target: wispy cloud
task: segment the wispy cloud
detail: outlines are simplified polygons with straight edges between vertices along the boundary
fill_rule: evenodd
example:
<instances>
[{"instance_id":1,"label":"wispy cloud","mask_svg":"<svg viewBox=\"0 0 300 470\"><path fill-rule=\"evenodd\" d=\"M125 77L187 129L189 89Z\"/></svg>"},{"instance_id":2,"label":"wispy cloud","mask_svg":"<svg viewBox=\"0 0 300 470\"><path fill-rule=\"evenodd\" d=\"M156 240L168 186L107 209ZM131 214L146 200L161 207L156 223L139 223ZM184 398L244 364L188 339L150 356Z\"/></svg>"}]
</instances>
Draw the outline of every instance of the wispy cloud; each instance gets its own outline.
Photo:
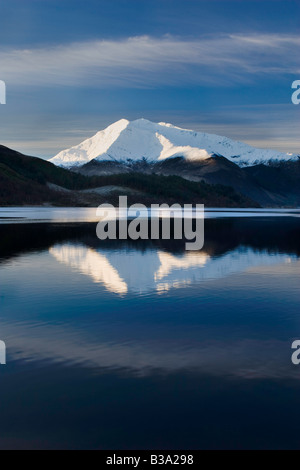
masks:
<instances>
[{"instance_id":1,"label":"wispy cloud","mask_svg":"<svg viewBox=\"0 0 300 470\"><path fill-rule=\"evenodd\" d=\"M299 50L300 38L296 36L266 34L264 35L221 35L190 40L169 36L158 38L146 36L128 38L121 40L103 40L66 44L58 46L29 49L0 49L0 68L1 78L14 85L52 86L56 85L67 86L136 87L149 87L161 85L176 85L184 83L220 83L220 76L223 84L250 81L254 80L257 74L296 74L300 72Z\"/></svg>"}]
</instances>

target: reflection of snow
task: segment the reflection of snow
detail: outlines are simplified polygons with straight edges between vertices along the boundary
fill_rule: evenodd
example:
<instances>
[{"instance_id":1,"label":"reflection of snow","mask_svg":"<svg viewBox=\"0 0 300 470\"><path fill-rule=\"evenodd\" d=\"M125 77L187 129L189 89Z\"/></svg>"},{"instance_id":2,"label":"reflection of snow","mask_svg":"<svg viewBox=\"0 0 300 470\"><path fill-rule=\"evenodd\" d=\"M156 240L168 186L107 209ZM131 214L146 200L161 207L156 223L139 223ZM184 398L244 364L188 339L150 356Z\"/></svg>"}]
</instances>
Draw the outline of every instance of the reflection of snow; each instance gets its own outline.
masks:
<instances>
[{"instance_id":1,"label":"reflection of snow","mask_svg":"<svg viewBox=\"0 0 300 470\"><path fill-rule=\"evenodd\" d=\"M168 275L173 271L177 269L187 269L193 267L200 267L205 265L210 256L203 252L199 252L195 253L187 252L183 257L175 256L169 253L163 252L158 252L159 259L161 264L159 269L154 275L155 280L160 280Z\"/></svg>"},{"instance_id":2,"label":"reflection of snow","mask_svg":"<svg viewBox=\"0 0 300 470\"><path fill-rule=\"evenodd\" d=\"M92 278L94 282L102 283L108 291L120 294L124 294L129 291L142 293L154 291L160 292L175 288L179 288L191 284L214 279L218 279L254 268L271 266L281 263L285 263L292 258L282 254L271 254L267 252L256 252L251 249L238 249L218 257L211 257L203 251L197 252L186 252L182 254L172 254L158 250L151 250L144 252L122 249L115 251L94 250L82 245L65 244L52 247L49 252L60 262Z\"/></svg>"},{"instance_id":3,"label":"reflection of snow","mask_svg":"<svg viewBox=\"0 0 300 470\"><path fill-rule=\"evenodd\" d=\"M127 292L127 285L120 277L116 269L112 267L105 256L93 250L81 246L71 245L64 245L57 248L51 248L50 253L59 261L91 277L96 282L100 282L110 291L122 294Z\"/></svg>"}]
</instances>

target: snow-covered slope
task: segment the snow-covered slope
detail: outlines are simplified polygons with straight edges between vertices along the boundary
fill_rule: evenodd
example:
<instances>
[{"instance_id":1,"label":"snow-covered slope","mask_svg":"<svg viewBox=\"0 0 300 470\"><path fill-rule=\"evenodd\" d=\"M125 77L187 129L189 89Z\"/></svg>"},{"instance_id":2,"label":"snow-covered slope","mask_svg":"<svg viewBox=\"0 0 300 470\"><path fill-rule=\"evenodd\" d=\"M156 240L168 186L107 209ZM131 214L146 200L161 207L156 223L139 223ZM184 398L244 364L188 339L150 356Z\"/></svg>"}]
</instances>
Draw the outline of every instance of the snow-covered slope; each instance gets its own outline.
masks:
<instances>
[{"instance_id":1,"label":"snow-covered slope","mask_svg":"<svg viewBox=\"0 0 300 470\"><path fill-rule=\"evenodd\" d=\"M225 137L183 129L166 123L156 123L143 119L132 121L121 119L75 147L62 151L49 161L59 166L69 167L82 165L94 159L101 161L108 160L125 161L129 159L138 160L145 158L149 161L158 161L177 156L181 156L188 160L197 161L209 158L213 154L223 156L241 166L250 165L262 162L266 163L271 160L289 160L299 158L295 155L283 153L266 149L256 149L244 143L234 141Z\"/></svg>"}]
</instances>

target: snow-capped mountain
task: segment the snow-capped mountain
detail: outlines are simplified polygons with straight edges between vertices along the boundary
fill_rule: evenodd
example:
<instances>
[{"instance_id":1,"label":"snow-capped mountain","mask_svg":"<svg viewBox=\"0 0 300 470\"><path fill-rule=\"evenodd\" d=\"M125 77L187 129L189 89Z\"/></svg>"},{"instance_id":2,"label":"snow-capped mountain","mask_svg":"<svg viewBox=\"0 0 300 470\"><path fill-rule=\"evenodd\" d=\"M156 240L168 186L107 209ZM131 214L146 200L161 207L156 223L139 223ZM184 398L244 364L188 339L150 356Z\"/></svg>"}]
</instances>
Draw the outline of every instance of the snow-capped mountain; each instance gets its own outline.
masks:
<instances>
[{"instance_id":1,"label":"snow-capped mountain","mask_svg":"<svg viewBox=\"0 0 300 470\"><path fill-rule=\"evenodd\" d=\"M50 160L54 164L65 167L80 166L85 164L94 159L101 161L111 160L115 161L140 160L144 158L149 161L161 161L168 158L180 156L189 161L202 161L214 155L225 157L240 166L249 166L259 163L266 163L270 161L280 161L295 160L299 157L293 154L283 153L272 150L254 148L244 143L234 141L226 137L184 129L162 122L156 123L143 119L139 119L131 122L125 119L121 119L78 145L63 151Z\"/></svg>"}]
</instances>

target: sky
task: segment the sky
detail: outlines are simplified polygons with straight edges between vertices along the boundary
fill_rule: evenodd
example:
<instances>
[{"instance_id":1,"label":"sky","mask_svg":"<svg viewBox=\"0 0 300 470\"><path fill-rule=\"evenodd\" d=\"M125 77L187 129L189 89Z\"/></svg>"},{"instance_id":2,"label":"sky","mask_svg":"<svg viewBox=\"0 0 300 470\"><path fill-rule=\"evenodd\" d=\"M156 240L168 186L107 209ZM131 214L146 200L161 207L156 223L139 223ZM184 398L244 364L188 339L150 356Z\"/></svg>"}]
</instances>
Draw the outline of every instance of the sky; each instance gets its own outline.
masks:
<instances>
[{"instance_id":1,"label":"sky","mask_svg":"<svg viewBox=\"0 0 300 470\"><path fill-rule=\"evenodd\" d=\"M6 105L0 105L0 143L23 153L49 159L63 149L77 144L121 118L132 120L143 117L155 122L169 122L177 126L226 136L255 146L300 154L299 116L300 107L291 103L292 81L300 79L300 0L48 0L0 0L0 80L5 81L7 89Z\"/></svg>"}]
</instances>

